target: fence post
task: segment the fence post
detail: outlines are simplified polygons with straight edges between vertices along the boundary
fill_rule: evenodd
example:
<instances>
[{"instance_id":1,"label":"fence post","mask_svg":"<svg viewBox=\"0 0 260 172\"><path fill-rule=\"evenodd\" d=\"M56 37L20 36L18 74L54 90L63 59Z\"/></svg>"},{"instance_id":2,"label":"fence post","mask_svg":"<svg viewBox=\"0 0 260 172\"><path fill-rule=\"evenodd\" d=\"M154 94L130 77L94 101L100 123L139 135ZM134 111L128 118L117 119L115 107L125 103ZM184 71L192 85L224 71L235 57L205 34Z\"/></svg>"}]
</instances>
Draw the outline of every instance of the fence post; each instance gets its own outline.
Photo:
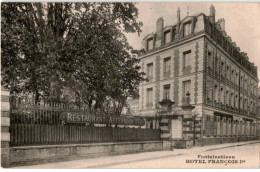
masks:
<instances>
[{"instance_id":1,"label":"fence post","mask_svg":"<svg viewBox=\"0 0 260 172\"><path fill-rule=\"evenodd\" d=\"M4 89L1 85L1 166L4 167L8 167L10 164L10 151L9 147L10 141L10 133L9 129L10 125L10 108L9 97L10 95L9 90Z\"/></svg>"}]
</instances>

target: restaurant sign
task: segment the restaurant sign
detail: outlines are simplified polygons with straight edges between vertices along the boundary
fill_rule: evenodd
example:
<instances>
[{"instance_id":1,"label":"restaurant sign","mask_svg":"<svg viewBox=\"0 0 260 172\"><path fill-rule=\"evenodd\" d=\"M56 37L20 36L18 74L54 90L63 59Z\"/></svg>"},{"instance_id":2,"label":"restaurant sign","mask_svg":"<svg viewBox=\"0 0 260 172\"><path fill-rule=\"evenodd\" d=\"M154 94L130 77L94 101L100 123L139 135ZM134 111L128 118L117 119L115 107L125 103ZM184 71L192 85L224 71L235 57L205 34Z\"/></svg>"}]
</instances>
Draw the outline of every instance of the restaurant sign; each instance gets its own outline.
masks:
<instances>
[{"instance_id":1,"label":"restaurant sign","mask_svg":"<svg viewBox=\"0 0 260 172\"><path fill-rule=\"evenodd\" d=\"M144 119L140 117L129 117L121 116L117 117L113 116L106 116L86 114L82 113L72 112L63 112L61 115L62 121L64 121L66 123L88 123L103 124L107 124L124 125L128 125L143 126L145 123Z\"/></svg>"}]
</instances>

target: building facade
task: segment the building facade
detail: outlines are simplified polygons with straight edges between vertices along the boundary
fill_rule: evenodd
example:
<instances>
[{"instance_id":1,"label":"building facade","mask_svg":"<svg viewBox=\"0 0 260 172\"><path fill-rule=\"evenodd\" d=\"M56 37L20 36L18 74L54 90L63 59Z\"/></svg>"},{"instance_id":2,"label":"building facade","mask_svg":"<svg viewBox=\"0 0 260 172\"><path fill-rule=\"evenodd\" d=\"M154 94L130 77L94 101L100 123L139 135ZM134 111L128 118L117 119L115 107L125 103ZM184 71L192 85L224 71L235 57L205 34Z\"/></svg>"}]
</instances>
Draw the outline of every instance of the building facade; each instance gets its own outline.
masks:
<instances>
[{"instance_id":1,"label":"building facade","mask_svg":"<svg viewBox=\"0 0 260 172\"><path fill-rule=\"evenodd\" d=\"M257 108L258 88L257 66L250 62L247 54L241 51L227 34L225 30L225 19L215 20L215 8L211 5L209 17L202 13L192 16L187 16L181 20L180 17L180 8L177 12L177 24L165 27L163 18L159 18L156 24L156 32L147 35L143 40L142 44L144 52L139 56L142 70L146 75L148 81L141 84L139 88L139 109L142 116L148 116L152 117L156 115L158 107L158 103L164 99L169 99L174 102L173 111L179 113L183 112L181 106L188 102L195 107L190 114L184 116L191 116L195 114L200 121L200 132L198 132L199 137L207 136L234 135L257 135L257 122L260 118L259 112Z\"/></svg>"}]
</instances>

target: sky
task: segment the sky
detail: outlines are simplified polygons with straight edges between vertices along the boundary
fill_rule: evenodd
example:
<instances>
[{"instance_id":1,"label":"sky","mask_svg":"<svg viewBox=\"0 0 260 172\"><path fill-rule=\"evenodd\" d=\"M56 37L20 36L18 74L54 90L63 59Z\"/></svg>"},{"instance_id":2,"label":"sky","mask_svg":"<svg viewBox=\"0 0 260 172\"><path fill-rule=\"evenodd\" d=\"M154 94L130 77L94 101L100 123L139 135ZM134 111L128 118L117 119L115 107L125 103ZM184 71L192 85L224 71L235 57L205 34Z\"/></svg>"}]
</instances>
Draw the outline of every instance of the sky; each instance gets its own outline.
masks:
<instances>
[{"instance_id":1,"label":"sky","mask_svg":"<svg viewBox=\"0 0 260 172\"><path fill-rule=\"evenodd\" d=\"M128 42L129 40L130 45L137 49L141 49L141 43L143 39L146 35L150 33L155 32L156 28L156 22L158 18L163 17L164 19L164 26L172 25L176 24L177 18L177 8L180 7L181 13L181 19L187 16L187 11L191 15L197 14L202 12L206 15L209 15L209 9L211 4L215 5L216 15L216 21L221 18L225 18L225 29L227 33L240 49L243 52L247 53L250 62L253 62L258 68L258 77L260 80L260 3L189 3L185 2L181 3L177 2L138 2L136 5L139 10L139 20L143 22L142 32L139 37L137 33L133 34L127 34ZM260 83L258 85L260 88Z\"/></svg>"}]
</instances>

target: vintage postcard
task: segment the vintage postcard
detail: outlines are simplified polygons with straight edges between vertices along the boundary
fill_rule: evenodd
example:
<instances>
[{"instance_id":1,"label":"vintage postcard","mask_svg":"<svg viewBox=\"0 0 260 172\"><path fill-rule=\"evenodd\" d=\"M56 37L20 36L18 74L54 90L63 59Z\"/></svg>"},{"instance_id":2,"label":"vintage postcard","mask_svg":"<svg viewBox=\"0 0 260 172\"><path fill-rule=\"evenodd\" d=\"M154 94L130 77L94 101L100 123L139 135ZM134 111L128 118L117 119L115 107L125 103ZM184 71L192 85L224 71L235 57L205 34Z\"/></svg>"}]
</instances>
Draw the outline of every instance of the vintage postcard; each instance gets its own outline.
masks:
<instances>
[{"instance_id":1,"label":"vintage postcard","mask_svg":"<svg viewBox=\"0 0 260 172\"><path fill-rule=\"evenodd\" d=\"M177 2L48 2L1 2L1 167L10 169L38 169L123 168L260 168L260 71L260 3L219 3Z\"/></svg>"}]
</instances>

